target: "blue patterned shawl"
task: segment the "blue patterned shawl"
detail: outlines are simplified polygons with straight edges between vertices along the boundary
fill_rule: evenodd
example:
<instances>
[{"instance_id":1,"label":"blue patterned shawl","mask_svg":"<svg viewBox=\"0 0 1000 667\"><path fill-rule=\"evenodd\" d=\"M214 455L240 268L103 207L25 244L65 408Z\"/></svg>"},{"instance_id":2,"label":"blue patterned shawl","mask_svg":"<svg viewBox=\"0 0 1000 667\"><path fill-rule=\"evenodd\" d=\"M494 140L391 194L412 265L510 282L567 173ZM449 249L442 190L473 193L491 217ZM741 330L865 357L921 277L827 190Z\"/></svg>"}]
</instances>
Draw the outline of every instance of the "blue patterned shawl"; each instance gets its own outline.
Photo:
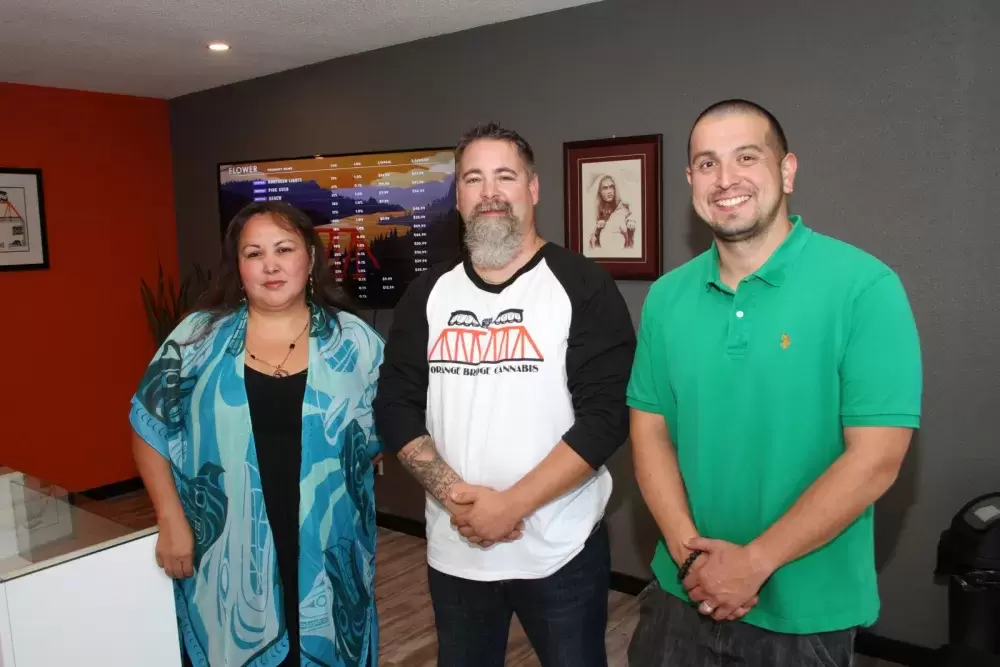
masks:
<instances>
[{"instance_id":1,"label":"blue patterned shawl","mask_svg":"<svg viewBox=\"0 0 1000 667\"><path fill-rule=\"evenodd\" d=\"M277 666L287 655L289 639L281 609L282 597L271 530L266 516L244 382L244 348L247 314L245 305L212 326L201 340L186 345L203 327L209 315L200 312L186 318L156 352L131 402L130 421L137 434L170 461L179 495L195 539L194 576L174 582L181 638L196 667L221 665L255 667ZM312 308L307 385L303 403L302 464L300 475L299 595L302 665L338 667L377 666L378 626L374 597L374 576L376 537L372 457L381 449L373 427L372 406L384 342L362 319L340 312L335 319L324 310Z\"/></svg>"}]
</instances>

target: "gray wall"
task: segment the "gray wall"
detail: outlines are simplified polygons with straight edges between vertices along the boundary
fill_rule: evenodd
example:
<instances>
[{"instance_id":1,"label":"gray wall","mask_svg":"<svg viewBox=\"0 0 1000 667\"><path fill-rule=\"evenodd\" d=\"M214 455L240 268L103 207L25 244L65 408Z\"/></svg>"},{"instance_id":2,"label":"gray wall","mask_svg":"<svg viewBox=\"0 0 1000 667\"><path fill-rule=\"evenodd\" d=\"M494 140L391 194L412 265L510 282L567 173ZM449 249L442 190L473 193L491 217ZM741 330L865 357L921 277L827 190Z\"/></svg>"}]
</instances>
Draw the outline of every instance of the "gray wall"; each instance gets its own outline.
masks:
<instances>
[{"instance_id":1,"label":"gray wall","mask_svg":"<svg viewBox=\"0 0 1000 667\"><path fill-rule=\"evenodd\" d=\"M536 148L541 182L540 229L548 239L563 242L561 143L579 139L659 132L664 134L664 253L666 269L677 266L704 248L709 239L692 215L684 173L686 136L696 112L717 99L742 95L765 104L781 119L801 165L792 207L810 226L868 249L899 270L911 296L925 351L925 422L898 484L876 508L883 614L876 631L890 637L936 647L946 639L946 596L932 580L937 537L964 501L1000 487L1000 452L993 438L1000 370L994 343L1000 319L995 281L1000 237L995 196L1000 177L1000 39L1000 4L994 0L803 3L791 0L762 3L714 3L608 0L602 3L355 56L173 100L170 105L175 165L179 244L182 263L216 261L219 248L214 166L217 161L453 144L464 127L494 117L522 132ZM611 512L614 568L619 571L646 577L655 532L632 479L626 449L611 464L617 482ZM378 487L379 509L420 518L420 492L392 461ZM620 283L636 322L648 283ZM385 331L392 313L379 313L377 327Z\"/></svg>"}]
</instances>

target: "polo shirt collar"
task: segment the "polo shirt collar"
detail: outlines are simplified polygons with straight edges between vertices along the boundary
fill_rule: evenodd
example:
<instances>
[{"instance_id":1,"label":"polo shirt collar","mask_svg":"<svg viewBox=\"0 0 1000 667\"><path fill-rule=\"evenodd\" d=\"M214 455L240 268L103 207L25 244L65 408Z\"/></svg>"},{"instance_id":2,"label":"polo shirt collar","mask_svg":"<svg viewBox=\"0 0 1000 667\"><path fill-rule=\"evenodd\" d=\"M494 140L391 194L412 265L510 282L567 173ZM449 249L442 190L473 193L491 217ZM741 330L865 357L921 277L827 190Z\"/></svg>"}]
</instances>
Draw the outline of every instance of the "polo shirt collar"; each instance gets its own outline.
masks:
<instances>
[{"instance_id":1,"label":"polo shirt collar","mask_svg":"<svg viewBox=\"0 0 1000 667\"><path fill-rule=\"evenodd\" d=\"M762 266L752 275L773 286L778 287L784 282L787 272L801 254L802 250L813 233L811 229L803 224L801 216L797 215L788 216L792 226L788 235ZM706 255L709 259L707 269L706 288L713 287L729 291L721 280L717 244L713 240L712 251Z\"/></svg>"}]
</instances>

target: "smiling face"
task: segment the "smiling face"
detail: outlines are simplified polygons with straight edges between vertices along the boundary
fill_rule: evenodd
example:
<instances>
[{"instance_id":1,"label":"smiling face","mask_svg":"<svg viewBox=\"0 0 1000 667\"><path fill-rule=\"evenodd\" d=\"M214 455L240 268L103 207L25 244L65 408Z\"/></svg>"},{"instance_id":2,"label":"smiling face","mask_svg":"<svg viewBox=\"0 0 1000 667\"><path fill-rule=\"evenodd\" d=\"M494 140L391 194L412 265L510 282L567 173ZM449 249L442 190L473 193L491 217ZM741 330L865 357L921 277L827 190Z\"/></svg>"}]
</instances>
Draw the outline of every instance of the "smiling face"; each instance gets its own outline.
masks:
<instances>
[{"instance_id":1,"label":"smiling face","mask_svg":"<svg viewBox=\"0 0 1000 667\"><path fill-rule=\"evenodd\" d=\"M254 216L248 220L240 236L238 244L240 278L250 305L260 310L280 310L303 301L312 262L303 239L293 226L266 212Z\"/></svg>"},{"instance_id":2,"label":"smiling face","mask_svg":"<svg viewBox=\"0 0 1000 667\"><path fill-rule=\"evenodd\" d=\"M787 217L786 195L792 192L797 164L793 153L782 155L770 132L770 127L766 118L756 114L734 112L707 116L698 122L691 135L690 163L686 173L692 188L692 203L699 216L708 224L719 239L725 241L742 241L764 233L778 217Z\"/></svg>"},{"instance_id":3,"label":"smiling face","mask_svg":"<svg viewBox=\"0 0 1000 667\"><path fill-rule=\"evenodd\" d=\"M523 240L533 224L534 207L538 200L538 176L531 173L512 142L493 139L479 139L468 145L462 155L457 190L458 207L467 227L466 241L474 266L487 269L503 268L517 256Z\"/></svg>"}]
</instances>

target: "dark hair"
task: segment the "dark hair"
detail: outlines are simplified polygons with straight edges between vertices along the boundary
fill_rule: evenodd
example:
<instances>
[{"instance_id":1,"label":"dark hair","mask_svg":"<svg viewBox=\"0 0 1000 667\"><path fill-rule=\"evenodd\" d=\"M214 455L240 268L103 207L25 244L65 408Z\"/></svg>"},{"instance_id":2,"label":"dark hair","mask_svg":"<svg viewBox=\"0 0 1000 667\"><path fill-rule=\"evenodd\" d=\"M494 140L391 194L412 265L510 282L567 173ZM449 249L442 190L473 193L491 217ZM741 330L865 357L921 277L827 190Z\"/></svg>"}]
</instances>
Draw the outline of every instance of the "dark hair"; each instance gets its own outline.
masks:
<instances>
[{"instance_id":1,"label":"dark hair","mask_svg":"<svg viewBox=\"0 0 1000 667\"><path fill-rule=\"evenodd\" d=\"M768 121L770 128L768 139L782 158L788 151L787 140L783 129L775 117L763 107L753 102L742 99L727 99L713 104L700 113L691 128L688 140L688 156L690 161L691 153L691 140L695 128L704 117L738 113L743 113L761 116Z\"/></svg>"},{"instance_id":2,"label":"dark hair","mask_svg":"<svg viewBox=\"0 0 1000 667\"><path fill-rule=\"evenodd\" d=\"M508 141L516 147L521 158L525 164L529 175L534 173L535 163L533 150L528 142L515 131L504 128L497 123L492 121L471 128L463 134L456 148L456 165L460 164L463 155L468 146L476 140L490 139Z\"/></svg>"},{"instance_id":3,"label":"dark hair","mask_svg":"<svg viewBox=\"0 0 1000 667\"><path fill-rule=\"evenodd\" d=\"M356 314L356 310L344 291L331 276L325 257L324 247L311 219L298 208L286 202L252 202L236 214L227 227L223 242L220 273L213 285L198 301L194 310L212 313L204 328L205 333L220 318L236 310L240 305L244 297L239 270L239 240L249 220L258 215L269 214L281 225L302 236L307 253L315 257L311 271L313 285L311 295L307 295L315 305L324 309L334 317L338 310Z\"/></svg>"}]
</instances>

